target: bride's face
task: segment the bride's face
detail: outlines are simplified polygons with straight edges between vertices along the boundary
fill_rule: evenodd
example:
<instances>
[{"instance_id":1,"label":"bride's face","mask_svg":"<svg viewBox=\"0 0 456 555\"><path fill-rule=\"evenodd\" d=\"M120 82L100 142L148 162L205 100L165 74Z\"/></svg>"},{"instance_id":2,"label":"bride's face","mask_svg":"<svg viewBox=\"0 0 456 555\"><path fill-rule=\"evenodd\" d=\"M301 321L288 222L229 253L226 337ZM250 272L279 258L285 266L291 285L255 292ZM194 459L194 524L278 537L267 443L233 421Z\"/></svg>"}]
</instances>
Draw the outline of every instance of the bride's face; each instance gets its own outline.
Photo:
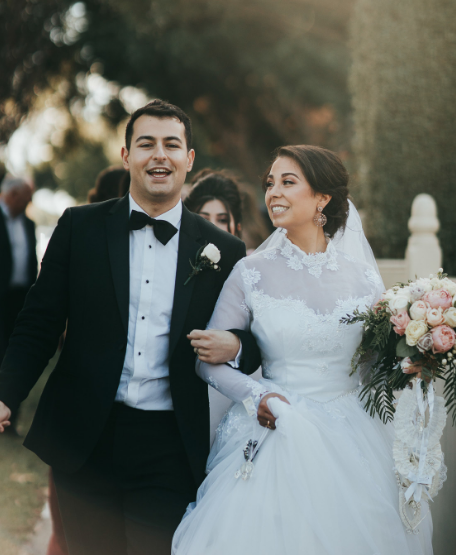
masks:
<instances>
[{"instance_id":1,"label":"bride's face","mask_svg":"<svg viewBox=\"0 0 456 555\"><path fill-rule=\"evenodd\" d=\"M322 202L321 195L316 195L304 176L298 164L292 159L288 157L279 157L274 162L267 180L267 186L265 200L269 215L275 227L281 227L288 230L313 223L313 219L317 211L317 205L325 206L327 202Z\"/></svg>"}]
</instances>

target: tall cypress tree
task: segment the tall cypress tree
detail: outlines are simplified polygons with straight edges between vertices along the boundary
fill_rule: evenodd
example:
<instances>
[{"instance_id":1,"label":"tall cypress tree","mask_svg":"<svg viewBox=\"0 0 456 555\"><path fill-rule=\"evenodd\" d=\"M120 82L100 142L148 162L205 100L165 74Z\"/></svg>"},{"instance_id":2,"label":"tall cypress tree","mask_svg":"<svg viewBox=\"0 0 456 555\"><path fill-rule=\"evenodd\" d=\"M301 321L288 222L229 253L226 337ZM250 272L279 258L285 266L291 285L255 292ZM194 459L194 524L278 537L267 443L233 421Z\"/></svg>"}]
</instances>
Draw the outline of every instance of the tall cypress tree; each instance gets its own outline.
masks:
<instances>
[{"instance_id":1,"label":"tall cypress tree","mask_svg":"<svg viewBox=\"0 0 456 555\"><path fill-rule=\"evenodd\" d=\"M437 203L441 227L439 235L444 255L444 267L452 276L456 274L456 2L451 0L358 0L355 8L351 32L353 59L350 82L353 95L355 135L354 147L356 164L355 179L360 188L359 197L366 214L367 231L376 255L380 257L403 258L409 233L407 226L412 201L417 194L425 192L433 195Z\"/></svg>"}]
</instances>

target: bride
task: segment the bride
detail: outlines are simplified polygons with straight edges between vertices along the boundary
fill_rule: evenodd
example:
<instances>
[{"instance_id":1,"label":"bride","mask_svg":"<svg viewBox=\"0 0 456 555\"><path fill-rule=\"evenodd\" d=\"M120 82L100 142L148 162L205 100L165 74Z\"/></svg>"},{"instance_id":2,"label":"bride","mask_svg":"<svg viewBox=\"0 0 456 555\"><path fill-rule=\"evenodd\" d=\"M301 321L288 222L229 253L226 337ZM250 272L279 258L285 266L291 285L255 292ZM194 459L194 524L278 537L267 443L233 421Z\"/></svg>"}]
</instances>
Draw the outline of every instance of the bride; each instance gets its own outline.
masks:
<instances>
[{"instance_id":1,"label":"bride","mask_svg":"<svg viewBox=\"0 0 456 555\"><path fill-rule=\"evenodd\" d=\"M221 421L207 465L208 475L174 535L173 555L432 555L432 521L428 513L414 534L406 533L399 514L398 489L393 468L391 426L368 416L358 398L360 375L350 375L350 361L362 337L362 327L340 325L340 317L373 305L383 291L382 281L353 204L348 202L348 174L338 157L332 152L313 146L281 147L264 179L268 212L278 230L255 253L239 262L226 282L208 327L215 329L251 329L262 352L262 378L259 383L226 365L197 364L197 375L235 403ZM252 474L243 464L254 455ZM256 448L245 448L250 440L259 442Z\"/></svg>"}]
</instances>

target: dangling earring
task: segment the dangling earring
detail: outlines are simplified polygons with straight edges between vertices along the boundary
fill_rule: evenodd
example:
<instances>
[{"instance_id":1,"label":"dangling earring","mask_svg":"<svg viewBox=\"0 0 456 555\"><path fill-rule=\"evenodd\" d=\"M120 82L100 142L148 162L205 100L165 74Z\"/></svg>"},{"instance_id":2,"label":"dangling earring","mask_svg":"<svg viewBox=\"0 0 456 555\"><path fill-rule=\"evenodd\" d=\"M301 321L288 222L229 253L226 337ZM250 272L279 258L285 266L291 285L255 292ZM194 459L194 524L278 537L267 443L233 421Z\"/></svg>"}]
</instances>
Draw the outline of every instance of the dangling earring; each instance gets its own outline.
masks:
<instances>
[{"instance_id":1,"label":"dangling earring","mask_svg":"<svg viewBox=\"0 0 456 555\"><path fill-rule=\"evenodd\" d=\"M322 213L323 209L323 207L319 206L317 208L317 212L313 219L314 224L318 227L323 227L327 222L327 217Z\"/></svg>"}]
</instances>

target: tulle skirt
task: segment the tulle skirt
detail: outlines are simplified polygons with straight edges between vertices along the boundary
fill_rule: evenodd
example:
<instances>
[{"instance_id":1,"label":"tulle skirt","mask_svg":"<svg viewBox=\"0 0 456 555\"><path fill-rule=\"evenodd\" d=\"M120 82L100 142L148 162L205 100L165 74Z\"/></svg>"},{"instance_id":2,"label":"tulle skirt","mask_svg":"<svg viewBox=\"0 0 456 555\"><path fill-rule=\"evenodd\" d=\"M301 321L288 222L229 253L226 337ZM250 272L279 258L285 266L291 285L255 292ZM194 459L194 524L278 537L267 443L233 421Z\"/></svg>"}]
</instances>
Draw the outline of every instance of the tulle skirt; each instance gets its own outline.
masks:
<instances>
[{"instance_id":1,"label":"tulle skirt","mask_svg":"<svg viewBox=\"0 0 456 555\"><path fill-rule=\"evenodd\" d=\"M278 417L276 430L269 432L254 461L254 472L249 480L236 479L235 474L244 461L243 450L249 439L258 439L264 430L253 417L249 417L242 404L234 404L220 424L208 463L209 474L199 490L196 503L190 505L174 537L172 555L432 555L432 522L428 506L424 504L422 512L425 517L414 534L407 533L399 515L398 488L393 468L392 450L393 432L391 425L385 425L377 418L370 417L364 410L355 391L327 403L320 403L276 388L277 392L284 394L291 401L289 406L277 399L270 401L271 410Z\"/></svg>"}]
</instances>

